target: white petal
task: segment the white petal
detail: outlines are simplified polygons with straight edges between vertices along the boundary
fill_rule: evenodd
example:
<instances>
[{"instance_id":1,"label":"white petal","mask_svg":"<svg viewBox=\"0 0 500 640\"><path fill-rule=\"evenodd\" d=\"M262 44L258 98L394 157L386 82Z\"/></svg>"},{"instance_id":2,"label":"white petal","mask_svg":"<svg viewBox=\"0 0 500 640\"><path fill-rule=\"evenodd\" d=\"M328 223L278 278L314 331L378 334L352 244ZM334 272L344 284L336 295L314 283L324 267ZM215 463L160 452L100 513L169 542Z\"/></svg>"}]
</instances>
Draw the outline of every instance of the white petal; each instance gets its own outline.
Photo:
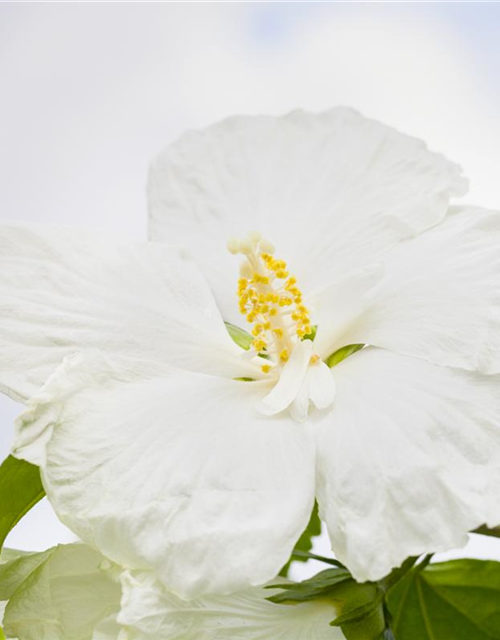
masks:
<instances>
[{"instance_id":1,"label":"white petal","mask_svg":"<svg viewBox=\"0 0 500 640\"><path fill-rule=\"evenodd\" d=\"M257 413L256 404L268 388L268 383L236 381L179 371L164 379L131 380L128 373L111 366L95 353L75 358L58 374L54 375L40 395L32 400L18 424L18 440L24 448L16 454L29 458L32 450L40 458L36 435L51 432L42 469L43 484L58 516L84 540L96 545L105 555L123 566L154 569L168 587L182 597L192 597L205 592L228 592L250 584L262 584L278 573L307 523L314 500L314 441L309 429L283 416L272 420Z\"/></svg>"},{"instance_id":2,"label":"white petal","mask_svg":"<svg viewBox=\"0 0 500 640\"><path fill-rule=\"evenodd\" d=\"M96 627L92 636L92 640L120 640L124 637L123 634L123 630L120 625L116 622L116 613L104 620ZM122 634L120 637L120 633Z\"/></svg>"},{"instance_id":3,"label":"white petal","mask_svg":"<svg viewBox=\"0 0 500 640\"><path fill-rule=\"evenodd\" d=\"M422 357L437 364L460 367L491 373L500 372L500 213L473 208L452 209L451 214L440 224L416 238L401 244L388 254L385 261L385 276L372 294L373 301L355 322L344 339L345 343L358 342L373 344L404 354Z\"/></svg>"},{"instance_id":4,"label":"white petal","mask_svg":"<svg viewBox=\"0 0 500 640\"><path fill-rule=\"evenodd\" d=\"M0 628L2 628L5 610L7 604L8 603L4 601L0 601Z\"/></svg>"},{"instance_id":5,"label":"white petal","mask_svg":"<svg viewBox=\"0 0 500 640\"><path fill-rule=\"evenodd\" d=\"M206 597L187 602L175 597L149 575L145 573L130 574L126 573L122 576L123 593L122 608L118 621L127 628L130 640L210 640L339 640L345 637L339 629L333 628L328 624L338 615L333 605L327 601L315 601L291 606L274 604L266 600L274 591L262 588L252 588L227 596L216 596Z\"/></svg>"},{"instance_id":6,"label":"white petal","mask_svg":"<svg viewBox=\"0 0 500 640\"><path fill-rule=\"evenodd\" d=\"M375 348L367 348L349 357L334 369L337 388L334 411L319 415L315 430L318 448L318 498L322 518L326 521L335 553L360 581L380 579L410 556L447 550L467 543L467 532L484 523L496 526L500 521L500 417L499 376L489 376L433 365L421 359L401 356Z\"/></svg>"},{"instance_id":7,"label":"white petal","mask_svg":"<svg viewBox=\"0 0 500 640\"><path fill-rule=\"evenodd\" d=\"M58 546L37 569L33 571L13 595L6 608L4 622L6 634L18 636L22 640L85 640L91 637L96 626L103 620L119 609L121 591L119 586L98 568L103 560L101 555L87 546L79 544Z\"/></svg>"},{"instance_id":8,"label":"white petal","mask_svg":"<svg viewBox=\"0 0 500 640\"><path fill-rule=\"evenodd\" d=\"M309 411L309 378L307 372L303 379L302 384L298 392L290 406L290 414L293 419L299 423L303 423L307 420Z\"/></svg>"},{"instance_id":9,"label":"white petal","mask_svg":"<svg viewBox=\"0 0 500 640\"><path fill-rule=\"evenodd\" d=\"M266 395L257 408L263 415L274 415L280 413L290 405L298 394L304 380L309 364L312 352L313 344L310 340L304 340L298 342L294 347L290 358L285 365L277 383L268 395Z\"/></svg>"},{"instance_id":10,"label":"white petal","mask_svg":"<svg viewBox=\"0 0 500 640\"><path fill-rule=\"evenodd\" d=\"M156 241L179 242L193 249L211 282L226 320L238 318L233 293L239 265L226 250L226 241L233 236L239 237L256 228L275 244L279 255L288 261L304 290L309 291L379 259L381 254L403 238L409 237L439 222L445 216L450 196L463 195L467 187L458 167L440 155L429 152L423 143L346 108L336 108L318 115L297 111L283 117L233 117L200 132L190 132L164 151L151 168L149 185L150 237Z\"/></svg>"},{"instance_id":11,"label":"white petal","mask_svg":"<svg viewBox=\"0 0 500 640\"><path fill-rule=\"evenodd\" d=\"M82 348L98 348L137 370L162 370L165 364L232 377L249 375L251 364L240 364L237 356L240 351L228 336L206 281L194 265L178 251L167 246L143 245L120 246L95 237L63 229L41 230L35 227L0 226L0 388L17 399L25 400L37 390L66 355Z\"/></svg>"},{"instance_id":12,"label":"white petal","mask_svg":"<svg viewBox=\"0 0 500 640\"><path fill-rule=\"evenodd\" d=\"M327 285L314 291L313 295L308 296L307 303L311 310L317 327L317 332L314 342L314 349L324 360L338 349L348 344L350 339L349 333L355 327L355 323L371 303L377 285L384 276L384 264L378 263L351 272L339 280L333 280Z\"/></svg>"},{"instance_id":13,"label":"white petal","mask_svg":"<svg viewBox=\"0 0 500 640\"><path fill-rule=\"evenodd\" d=\"M304 422L308 418L310 401L319 409L325 409L329 407L333 404L335 396L335 383L331 369L322 360L309 366L300 389L298 393L290 407L290 412L293 418L299 422Z\"/></svg>"},{"instance_id":14,"label":"white petal","mask_svg":"<svg viewBox=\"0 0 500 640\"><path fill-rule=\"evenodd\" d=\"M333 404L335 396L335 383L331 369L323 362L320 361L309 367L308 373L309 383L309 398L318 409L325 409Z\"/></svg>"},{"instance_id":15,"label":"white petal","mask_svg":"<svg viewBox=\"0 0 500 640\"><path fill-rule=\"evenodd\" d=\"M46 551L33 553L29 552L13 550L3 548L0 566L0 600L9 600L24 580L53 553L54 549L50 549Z\"/></svg>"}]
</instances>

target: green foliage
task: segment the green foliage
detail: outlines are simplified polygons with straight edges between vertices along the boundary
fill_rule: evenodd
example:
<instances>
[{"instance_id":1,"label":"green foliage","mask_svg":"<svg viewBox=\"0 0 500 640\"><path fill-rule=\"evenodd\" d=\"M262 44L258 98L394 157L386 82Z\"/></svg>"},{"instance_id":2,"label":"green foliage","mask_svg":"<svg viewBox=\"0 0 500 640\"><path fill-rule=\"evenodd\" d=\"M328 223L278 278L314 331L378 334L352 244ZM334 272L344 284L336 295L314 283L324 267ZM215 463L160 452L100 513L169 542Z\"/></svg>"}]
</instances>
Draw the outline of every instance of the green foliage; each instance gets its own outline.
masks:
<instances>
[{"instance_id":1,"label":"green foliage","mask_svg":"<svg viewBox=\"0 0 500 640\"><path fill-rule=\"evenodd\" d=\"M244 330L226 321L225 323L226 328L230 336L236 344L240 347L245 350L249 350L252 342L254 338L251 334Z\"/></svg>"},{"instance_id":2,"label":"green foliage","mask_svg":"<svg viewBox=\"0 0 500 640\"><path fill-rule=\"evenodd\" d=\"M351 355L363 348L365 344L350 344L352 345L347 345L339 349L329 356L324 362L331 368L335 366Z\"/></svg>"},{"instance_id":3,"label":"green foliage","mask_svg":"<svg viewBox=\"0 0 500 640\"><path fill-rule=\"evenodd\" d=\"M39 468L24 461L8 456L0 467L0 550L6 537L11 530L34 505L44 497L45 493L40 478Z\"/></svg>"},{"instance_id":4,"label":"green foliage","mask_svg":"<svg viewBox=\"0 0 500 640\"><path fill-rule=\"evenodd\" d=\"M0 628L0 640L5 640L5 636L1 627Z\"/></svg>"},{"instance_id":5,"label":"green foliage","mask_svg":"<svg viewBox=\"0 0 500 640\"><path fill-rule=\"evenodd\" d=\"M471 532L474 533L484 535L486 536L500 538L500 526L490 528L485 525L484 525Z\"/></svg>"},{"instance_id":6,"label":"green foliage","mask_svg":"<svg viewBox=\"0 0 500 640\"><path fill-rule=\"evenodd\" d=\"M328 599L337 609L338 615L331 624L341 628L347 640L380 640L386 626L383 604L383 592L379 585L374 583L368 583L360 584L355 581L348 570L344 568L331 568L323 571L311 578L300 583L290 583L278 585L273 585L273 589L279 588L283 590L267 599L278 604L288 604L323 599Z\"/></svg>"},{"instance_id":7,"label":"green foliage","mask_svg":"<svg viewBox=\"0 0 500 640\"><path fill-rule=\"evenodd\" d=\"M315 503L308 525L300 537L295 547L294 552L290 559L280 572L279 575L283 577L287 577L292 560L307 562L309 558L306 553L312 549L313 543L313 538L321 534L321 521L319 517L317 503ZM295 555L296 551L304 553Z\"/></svg>"},{"instance_id":8,"label":"green foliage","mask_svg":"<svg viewBox=\"0 0 500 640\"><path fill-rule=\"evenodd\" d=\"M276 589L283 589L283 591L268 598L272 602L279 604L310 601L332 595L332 590L339 584L348 580L352 581L351 575L346 569L338 568L324 570L311 578L299 583L294 583L276 584L269 588Z\"/></svg>"},{"instance_id":9,"label":"green foliage","mask_svg":"<svg viewBox=\"0 0 500 640\"><path fill-rule=\"evenodd\" d=\"M500 562L465 559L430 565L422 569L422 565L416 567L411 571L389 591L387 599L389 610L392 616L391 626L396 640L500 640Z\"/></svg>"}]
</instances>

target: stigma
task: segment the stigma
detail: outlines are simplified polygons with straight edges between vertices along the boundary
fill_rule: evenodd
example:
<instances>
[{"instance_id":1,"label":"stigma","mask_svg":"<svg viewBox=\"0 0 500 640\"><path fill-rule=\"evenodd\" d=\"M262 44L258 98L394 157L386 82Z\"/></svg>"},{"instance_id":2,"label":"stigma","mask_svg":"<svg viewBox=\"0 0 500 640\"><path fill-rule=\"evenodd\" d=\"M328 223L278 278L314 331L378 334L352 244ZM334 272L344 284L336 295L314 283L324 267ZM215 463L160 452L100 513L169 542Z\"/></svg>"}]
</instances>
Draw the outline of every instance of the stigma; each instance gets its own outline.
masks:
<instances>
[{"instance_id":1,"label":"stigma","mask_svg":"<svg viewBox=\"0 0 500 640\"><path fill-rule=\"evenodd\" d=\"M286 261L274 257L274 246L255 231L242 240L231 238L228 243L228 249L233 255L241 254L244 258L241 265L237 293L240 312L252 326L251 332L254 338L252 344L255 353L266 356L274 366L282 365L288 361L297 341L307 338L312 332L309 309L304 305L302 291L298 288L297 280L289 271ZM265 364L261 366L264 373L270 372L274 368L272 364Z\"/></svg>"}]
</instances>

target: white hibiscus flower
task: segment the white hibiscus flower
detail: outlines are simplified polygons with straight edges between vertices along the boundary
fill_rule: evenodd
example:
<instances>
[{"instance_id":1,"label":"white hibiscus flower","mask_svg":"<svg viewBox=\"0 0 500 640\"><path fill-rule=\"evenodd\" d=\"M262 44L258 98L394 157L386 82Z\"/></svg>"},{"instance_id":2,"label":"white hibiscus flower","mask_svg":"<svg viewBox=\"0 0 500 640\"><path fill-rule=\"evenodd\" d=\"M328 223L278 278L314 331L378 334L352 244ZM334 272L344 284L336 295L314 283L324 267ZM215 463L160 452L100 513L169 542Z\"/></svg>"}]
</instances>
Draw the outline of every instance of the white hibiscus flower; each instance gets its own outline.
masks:
<instances>
[{"instance_id":1,"label":"white hibiscus flower","mask_svg":"<svg viewBox=\"0 0 500 640\"><path fill-rule=\"evenodd\" d=\"M338 614L333 602L320 600L285 606L266 601L276 590L260 588L250 588L229 596L212 596L186 602L169 593L151 572L140 571L130 572L113 565L99 553L84 544L61 545L44 553L24 554L0 567L1 582L0 601L8 600L3 620L7 637L17 637L21 640L303 640L340 640L345 637L339 629L329 625Z\"/></svg>"},{"instance_id":2,"label":"white hibiscus flower","mask_svg":"<svg viewBox=\"0 0 500 640\"><path fill-rule=\"evenodd\" d=\"M131 569L152 569L169 590L186 599L206 593L228 593L269 581L286 562L317 498L336 553L359 580L380 579L408 556L460 545L472 527L500 522L500 403L497 372L500 368L499 215L468 207L448 209L448 198L466 190L458 168L417 141L341 108L318 116L298 113L282 118L234 118L200 133L189 133L160 157L151 174L152 238L186 245L203 272L203 276L192 261L162 244L112 248L99 237L87 239L76 233L4 227L0 230L0 379L5 390L20 399L32 397L18 425L14 454L40 465L47 494L62 521L113 560ZM241 310L252 324L254 346L247 352L231 341L222 321L245 322ZM330 370L340 348L352 352L368 344Z\"/></svg>"}]
</instances>

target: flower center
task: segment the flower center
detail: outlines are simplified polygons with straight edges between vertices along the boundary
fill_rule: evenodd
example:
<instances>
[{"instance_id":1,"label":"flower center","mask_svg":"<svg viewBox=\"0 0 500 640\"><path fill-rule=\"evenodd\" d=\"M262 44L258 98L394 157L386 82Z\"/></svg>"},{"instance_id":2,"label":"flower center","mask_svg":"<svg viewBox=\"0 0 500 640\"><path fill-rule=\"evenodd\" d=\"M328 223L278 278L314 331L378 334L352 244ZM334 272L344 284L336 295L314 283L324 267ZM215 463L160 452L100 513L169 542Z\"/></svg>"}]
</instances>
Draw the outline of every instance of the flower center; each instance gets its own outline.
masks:
<instances>
[{"instance_id":1,"label":"flower center","mask_svg":"<svg viewBox=\"0 0 500 640\"><path fill-rule=\"evenodd\" d=\"M273 388L259 403L258 410L265 415L274 416L288 408L292 417L300 423L307 419L310 403L314 404L317 409L325 409L333 404L335 393L335 385L330 369L313 350L314 337L309 312L303 301L303 296L295 277L289 273L286 262L274 257L274 246L255 232L240 240L233 238L228 241L228 250L235 255L240 254L245 256L241 266L237 293L240 311L252 326L252 350L254 356L260 356L262 371L266 374L272 371L278 373L277 380Z\"/></svg>"},{"instance_id":2,"label":"flower center","mask_svg":"<svg viewBox=\"0 0 500 640\"><path fill-rule=\"evenodd\" d=\"M303 339L312 333L309 311L303 303L303 295L297 284L296 278L290 274L285 261L274 257L274 246L255 232L243 240L229 239L228 248L232 254L241 254L245 257L241 265L237 291L240 312L252 326L251 332L254 337L252 346L256 353L267 357L275 365L282 365L288 361L296 342ZM266 373L272 369L272 364L264 364L261 369Z\"/></svg>"}]
</instances>

